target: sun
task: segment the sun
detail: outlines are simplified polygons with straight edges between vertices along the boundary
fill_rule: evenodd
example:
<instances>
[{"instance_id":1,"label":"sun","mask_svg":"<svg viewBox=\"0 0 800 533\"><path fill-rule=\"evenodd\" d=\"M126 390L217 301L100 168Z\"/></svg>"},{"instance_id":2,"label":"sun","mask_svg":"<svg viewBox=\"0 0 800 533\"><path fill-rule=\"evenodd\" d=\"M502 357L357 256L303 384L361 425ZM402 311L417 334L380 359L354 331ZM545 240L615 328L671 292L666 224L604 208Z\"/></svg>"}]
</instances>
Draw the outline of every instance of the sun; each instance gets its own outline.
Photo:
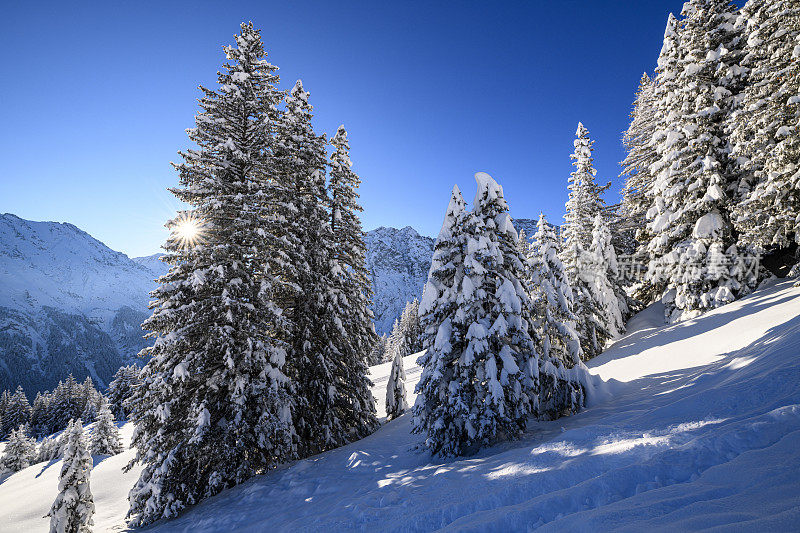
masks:
<instances>
[{"instance_id":1,"label":"sun","mask_svg":"<svg viewBox=\"0 0 800 533\"><path fill-rule=\"evenodd\" d=\"M203 224L201 220L193 215L184 213L175 219L171 227L173 236L182 247L190 247L202 241L203 233Z\"/></svg>"}]
</instances>

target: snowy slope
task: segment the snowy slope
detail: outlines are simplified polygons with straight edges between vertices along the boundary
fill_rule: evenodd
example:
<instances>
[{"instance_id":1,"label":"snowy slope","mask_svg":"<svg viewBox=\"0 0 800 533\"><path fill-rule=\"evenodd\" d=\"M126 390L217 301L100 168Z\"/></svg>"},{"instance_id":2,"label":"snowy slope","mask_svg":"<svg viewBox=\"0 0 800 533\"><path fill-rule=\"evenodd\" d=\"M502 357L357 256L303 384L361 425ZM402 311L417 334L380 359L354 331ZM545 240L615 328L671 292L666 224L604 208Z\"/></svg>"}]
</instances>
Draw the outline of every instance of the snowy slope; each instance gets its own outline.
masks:
<instances>
[{"instance_id":1,"label":"snowy slope","mask_svg":"<svg viewBox=\"0 0 800 533\"><path fill-rule=\"evenodd\" d=\"M0 389L22 385L31 396L36 390L52 388L55 383L72 371L80 379L90 374L102 387L120 365L132 359L144 345L140 324L147 315L148 292L154 287L154 276L150 268L112 250L71 224L26 221L10 214L0 214L0 357Z\"/></svg>"},{"instance_id":2,"label":"snowy slope","mask_svg":"<svg viewBox=\"0 0 800 533\"><path fill-rule=\"evenodd\" d=\"M800 303L800 290L783 281L692 321L665 327L658 322L663 310L653 306L632 319L628 334L591 364L592 371L610 381L614 398L594 405L575 416L552 422L532 423L523 440L493 447L468 458L440 460L414 449L421 437L411 434L408 414L385 425L374 435L343 448L288 465L203 502L178 519L155 525L151 530L167 532L361 530L418 531L504 531L540 529L544 531L670 530L729 529L753 531L788 531L800 529ZM44 465L35 465L0 482L0 531L46 531L46 521L38 518L46 512L55 494L57 463L38 476ZM131 452L99 463L92 486L98 504L97 531L121 530L125 507L124 495L136 476L118 471ZM380 411L390 365L384 364L371 368ZM410 388L420 378L412 355L404 360Z\"/></svg>"}]
</instances>

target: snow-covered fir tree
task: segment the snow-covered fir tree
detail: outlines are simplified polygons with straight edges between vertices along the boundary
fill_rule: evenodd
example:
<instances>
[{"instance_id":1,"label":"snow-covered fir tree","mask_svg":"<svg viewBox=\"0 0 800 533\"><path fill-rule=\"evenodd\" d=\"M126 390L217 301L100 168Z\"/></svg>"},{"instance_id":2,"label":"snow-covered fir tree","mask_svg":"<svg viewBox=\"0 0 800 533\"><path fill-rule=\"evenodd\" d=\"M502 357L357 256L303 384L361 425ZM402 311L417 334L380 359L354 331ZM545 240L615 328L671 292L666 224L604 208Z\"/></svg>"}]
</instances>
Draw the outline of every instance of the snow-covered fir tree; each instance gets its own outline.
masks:
<instances>
[{"instance_id":1,"label":"snow-covered fir tree","mask_svg":"<svg viewBox=\"0 0 800 533\"><path fill-rule=\"evenodd\" d=\"M756 252L774 246L785 248L794 243L800 244L800 181L798 174L800 151L800 6L796 0L749 0L743 8L739 21L746 35L742 66L748 73L747 85L740 96L739 107L729 118L730 138L734 158L742 174L737 192L743 199L734 209L733 224L740 233L740 243L750 247Z\"/></svg>"},{"instance_id":2,"label":"snow-covered fir tree","mask_svg":"<svg viewBox=\"0 0 800 533\"><path fill-rule=\"evenodd\" d=\"M61 448L59 439L51 436L47 436L39 443L36 454L36 462L48 462L59 457L61 453Z\"/></svg>"},{"instance_id":3,"label":"snow-covered fir tree","mask_svg":"<svg viewBox=\"0 0 800 533\"><path fill-rule=\"evenodd\" d=\"M27 425L30 419L32 409L28 400L21 386L18 386L14 393L8 395L5 408L2 414L2 425L3 435L9 435L21 425Z\"/></svg>"},{"instance_id":4,"label":"snow-covered fir tree","mask_svg":"<svg viewBox=\"0 0 800 533\"><path fill-rule=\"evenodd\" d=\"M625 159L620 163L623 168L621 175L625 178L625 184L622 191L622 209L626 217L639 227L644 225L646 213L649 208L648 199L652 185L652 175L649 170L657 157L651 141L657 124L657 119L654 107L654 99L655 81L645 72L639 83L630 117L631 121L629 126L623 135L623 142L627 151Z\"/></svg>"},{"instance_id":5,"label":"snow-covered fir tree","mask_svg":"<svg viewBox=\"0 0 800 533\"><path fill-rule=\"evenodd\" d=\"M92 494L90 488L90 476L93 464L84 436L81 419L70 423L65 433L67 441L63 454L63 464L59 480L59 492L49 512L45 517L50 517L50 533L89 533L93 524L93 517L95 510Z\"/></svg>"},{"instance_id":6,"label":"snow-covered fir tree","mask_svg":"<svg viewBox=\"0 0 800 533\"><path fill-rule=\"evenodd\" d=\"M348 337L350 304L348 291L341 281L347 268L339 262L328 210L329 199L325 185L325 138L314 133L311 122L312 108L308 101L309 94L299 80L286 98L286 108L277 124L275 156L280 179L292 186L297 207L297 224L292 229L300 246L290 251L294 260L293 285L296 289L289 312L293 329L287 369L296 386L294 420L299 438L299 454L305 456L340 446L368 435L377 428L378 422L367 376L366 353L360 336Z\"/></svg>"},{"instance_id":7,"label":"snow-covered fir tree","mask_svg":"<svg viewBox=\"0 0 800 533\"><path fill-rule=\"evenodd\" d=\"M395 355L399 353L401 357L415 353L422 349L422 333L419 318L419 303L416 298L406 304L400 318L395 320L392 332L388 339L387 348L390 357L394 360Z\"/></svg>"},{"instance_id":8,"label":"snow-covered fir tree","mask_svg":"<svg viewBox=\"0 0 800 533\"><path fill-rule=\"evenodd\" d=\"M368 358L368 365L375 365L386 361L387 356L388 341L388 337L385 333L377 338Z\"/></svg>"},{"instance_id":9,"label":"snow-covered fir tree","mask_svg":"<svg viewBox=\"0 0 800 533\"><path fill-rule=\"evenodd\" d=\"M487 173L476 173L478 187L472 211L465 219L464 230L466 241L464 260L464 276L456 298L458 309L455 320L465 335L465 345L456 362L453 379L448 385L448 391L454 398L449 403L458 405L450 415L459 430L449 443L434 443L432 451L460 454L500 439L514 439L524 429L528 415L536 412L537 373L534 343L530 336L530 303L521 281L524 274L524 260L519 252L518 236L512 224L502 189Z\"/></svg>"},{"instance_id":10,"label":"snow-covered fir tree","mask_svg":"<svg viewBox=\"0 0 800 533\"><path fill-rule=\"evenodd\" d=\"M36 455L36 444L33 438L28 437L25 425L22 425L11 431L7 442L3 450L3 454L0 458L0 473L5 472L16 472L28 467L34 462Z\"/></svg>"},{"instance_id":11,"label":"snow-covered fir tree","mask_svg":"<svg viewBox=\"0 0 800 533\"><path fill-rule=\"evenodd\" d=\"M403 357L399 350L395 350L395 355L392 364L386 391L386 413L389 420L395 419L404 413L408 407L406 397L406 392L405 383L406 377L403 364Z\"/></svg>"},{"instance_id":12,"label":"snow-covered fir tree","mask_svg":"<svg viewBox=\"0 0 800 533\"><path fill-rule=\"evenodd\" d=\"M464 256L466 249L466 239L464 231L464 220L468 216L464 200L458 187L454 186L441 229L436 240L432 260L419 309L423 348L427 350L419 357L418 363L422 368L421 376L415 390L417 397L413 410L413 432L426 434L426 445L434 454L451 455L461 450L460 442L464 432L464 423L469 413L469 407L460 401L457 386L458 360L465 347L465 330L461 321L457 320L459 313L458 296L464 277Z\"/></svg>"},{"instance_id":13,"label":"snow-covered fir tree","mask_svg":"<svg viewBox=\"0 0 800 533\"><path fill-rule=\"evenodd\" d=\"M618 335L625 330L624 320L628 313L627 296L621 282L619 267L615 250L612 244L611 232L603 216L598 213L594 220L591 250L592 269L594 276L593 290L595 299L601 306L604 329L613 337Z\"/></svg>"},{"instance_id":14,"label":"snow-covered fir tree","mask_svg":"<svg viewBox=\"0 0 800 533\"><path fill-rule=\"evenodd\" d=\"M577 318L573 311L573 295L565 269L557 254L558 248L558 238L542 213L539 219L533 243L528 249L527 257L529 270L528 289L531 300L533 320L533 328L537 331L542 342L542 351L569 368L581 363L582 357L580 342L576 329Z\"/></svg>"},{"instance_id":15,"label":"snow-covered fir tree","mask_svg":"<svg viewBox=\"0 0 800 533\"><path fill-rule=\"evenodd\" d=\"M269 205L274 197L272 167L269 160L272 122L278 101L276 67L267 62L259 31L243 23L235 45L224 47L227 60L218 76L219 89L203 88L195 128L188 130L190 140L199 147L181 153L184 161L176 166L181 186L170 190L191 207L166 224L172 233L164 247L169 270L153 293L153 315L142 325L156 342L142 354L150 358L143 372L143 383L134 390L132 420L136 426L132 441L144 470L129 495L131 523L141 525L177 515L182 509L295 455L288 380L284 372L287 346L278 334L286 329L283 314L272 299L281 243L271 230Z\"/></svg>"},{"instance_id":16,"label":"snow-covered fir tree","mask_svg":"<svg viewBox=\"0 0 800 533\"><path fill-rule=\"evenodd\" d=\"M32 407L30 419L28 424L31 435L36 436L46 435L50 433L48 421L49 415L49 403L51 395L48 392L42 393L41 392L36 394Z\"/></svg>"},{"instance_id":17,"label":"snow-covered fir tree","mask_svg":"<svg viewBox=\"0 0 800 533\"><path fill-rule=\"evenodd\" d=\"M731 108L734 93L741 85L741 69L733 62L740 56L735 52L741 33L735 29L736 7L724 0L692 0L685 3L678 29L679 50L675 75L668 84L673 90L660 93L659 113L668 118L657 136L658 162L652 167L655 173L651 206L647 213L648 231L652 237L648 245L649 256L648 279L655 285L661 285L670 290L664 296L668 318L675 320L730 302L750 282L739 276L719 276L709 271L710 250L721 246L732 264L738 264L739 258L729 214L731 206L730 191L735 182L729 172L728 152L724 138L725 119Z\"/></svg>"},{"instance_id":18,"label":"snow-covered fir tree","mask_svg":"<svg viewBox=\"0 0 800 533\"><path fill-rule=\"evenodd\" d=\"M109 404L110 409L117 420L126 420L128 415L128 409L125 402L132 397L134 388L140 383L139 376L141 369L135 365L122 366L118 369L109 385L105 395Z\"/></svg>"},{"instance_id":19,"label":"snow-covered fir tree","mask_svg":"<svg viewBox=\"0 0 800 533\"><path fill-rule=\"evenodd\" d=\"M365 262L366 248L359 214L363 209L358 202L359 195L357 191L361 182L360 178L352 169L352 164L349 153L350 149L347 132L341 124L330 142L333 149L330 160L329 192L332 230L336 257L342 269L339 275L347 309L344 319L344 325L348 341L364 359L368 356L376 337L372 320L373 316L371 310L372 288Z\"/></svg>"},{"instance_id":20,"label":"snow-covered fir tree","mask_svg":"<svg viewBox=\"0 0 800 533\"><path fill-rule=\"evenodd\" d=\"M592 155L594 142L589 137L589 131L579 122L574 143L574 151L571 155L575 169L570 175L568 188L570 192L566 207L565 222L562 228L564 245L560 255L574 296L574 312L578 319L576 326L581 343L583 356L588 359L599 354L612 334L605 326L606 322L601 304L597 299L593 286L595 282L590 250L595 217L603 211L604 205L601 195L609 186L598 186L595 180L596 172L594 168Z\"/></svg>"},{"instance_id":21,"label":"snow-covered fir tree","mask_svg":"<svg viewBox=\"0 0 800 533\"><path fill-rule=\"evenodd\" d=\"M123 450L118 429L114 422L114 417L108 405L107 401L103 400L98 411L95 424L92 430L90 444L91 454L115 455L122 452Z\"/></svg>"},{"instance_id":22,"label":"snow-covered fir tree","mask_svg":"<svg viewBox=\"0 0 800 533\"><path fill-rule=\"evenodd\" d=\"M528 272L527 283L531 301L531 335L536 345L538 372L537 408L536 415L541 418L552 419L578 411L585 403L585 391L581 381L587 371L581 362L582 350L575 326L577 319L572 310L573 296L565 270L558 255L558 239L551 225L540 215L533 244L528 249L527 262Z\"/></svg>"}]
</instances>

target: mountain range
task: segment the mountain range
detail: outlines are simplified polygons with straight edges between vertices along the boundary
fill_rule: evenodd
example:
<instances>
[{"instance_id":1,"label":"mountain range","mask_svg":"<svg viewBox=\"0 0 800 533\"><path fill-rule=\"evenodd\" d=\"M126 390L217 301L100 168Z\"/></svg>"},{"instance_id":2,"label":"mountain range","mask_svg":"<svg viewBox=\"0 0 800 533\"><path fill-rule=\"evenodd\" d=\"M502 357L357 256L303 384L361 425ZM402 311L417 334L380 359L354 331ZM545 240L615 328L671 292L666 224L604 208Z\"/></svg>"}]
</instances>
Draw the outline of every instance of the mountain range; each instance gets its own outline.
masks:
<instances>
[{"instance_id":1,"label":"mountain range","mask_svg":"<svg viewBox=\"0 0 800 533\"><path fill-rule=\"evenodd\" d=\"M111 249L84 231L69 223L34 222L9 214L0 214L0 389L12 389L19 385L30 395L42 390L49 390L70 373L80 380L90 375L99 387L105 387L119 366L139 361L136 354L150 342L144 338L141 323L148 315L149 292L155 287L155 280L168 269L160 260L160 254L133 258ZM427 276L435 241L407 226L401 229L381 227L365 233L366 263L372 280L374 324L379 334L388 334L407 302L420 297ZM518 218L514 223L527 232L533 221Z\"/></svg>"}]
</instances>

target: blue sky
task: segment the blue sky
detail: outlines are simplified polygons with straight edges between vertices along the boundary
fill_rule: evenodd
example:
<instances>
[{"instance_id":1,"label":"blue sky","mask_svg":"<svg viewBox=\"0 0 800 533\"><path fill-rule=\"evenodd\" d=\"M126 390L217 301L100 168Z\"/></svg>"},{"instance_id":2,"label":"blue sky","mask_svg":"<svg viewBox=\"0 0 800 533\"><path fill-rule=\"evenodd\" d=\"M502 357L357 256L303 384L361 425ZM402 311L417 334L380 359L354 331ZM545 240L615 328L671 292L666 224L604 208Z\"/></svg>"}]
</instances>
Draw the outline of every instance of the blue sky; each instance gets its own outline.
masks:
<instances>
[{"instance_id":1,"label":"blue sky","mask_svg":"<svg viewBox=\"0 0 800 533\"><path fill-rule=\"evenodd\" d=\"M521 2L127 2L15 2L4 6L0 29L0 51L5 69L0 90L0 210L30 219L72 222L113 248L135 256L157 252L166 235L162 225L179 205L164 188L177 184L176 174L169 164L188 143L184 129L193 126L199 84L212 85L223 59L221 45L230 43L240 21L252 20L261 30L270 61L280 67L281 88L288 88L300 77L311 94L317 131L332 134L341 122L349 129L354 168L362 178L363 227L410 225L428 236L437 234L453 183L457 183L471 202L476 171L488 171L503 185L514 217L536 217L541 210L555 223L562 218L576 122L583 121L595 140L595 160L600 181L614 181L608 200L615 203L620 186L618 162L625 156L620 141L641 72L654 69L668 12L680 12L682 1L560 0Z\"/></svg>"}]
</instances>

